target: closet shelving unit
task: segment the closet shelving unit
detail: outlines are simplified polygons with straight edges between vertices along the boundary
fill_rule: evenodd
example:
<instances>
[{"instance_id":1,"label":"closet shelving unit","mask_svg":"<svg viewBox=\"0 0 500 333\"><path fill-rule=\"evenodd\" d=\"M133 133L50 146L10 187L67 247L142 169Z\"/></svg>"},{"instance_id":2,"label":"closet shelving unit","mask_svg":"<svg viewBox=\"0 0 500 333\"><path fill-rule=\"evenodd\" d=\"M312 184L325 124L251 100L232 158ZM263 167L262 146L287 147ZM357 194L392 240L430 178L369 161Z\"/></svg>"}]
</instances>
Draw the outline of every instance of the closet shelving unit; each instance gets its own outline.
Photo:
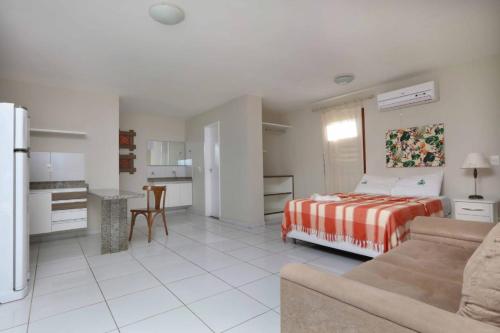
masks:
<instances>
[{"instance_id":1,"label":"closet shelving unit","mask_svg":"<svg viewBox=\"0 0 500 333\"><path fill-rule=\"evenodd\" d=\"M282 214L286 202L294 198L294 177L291 175L275 175L271 176L264 176L264 216L270 216L278 214Z\"/></svg>"}]
</instances>

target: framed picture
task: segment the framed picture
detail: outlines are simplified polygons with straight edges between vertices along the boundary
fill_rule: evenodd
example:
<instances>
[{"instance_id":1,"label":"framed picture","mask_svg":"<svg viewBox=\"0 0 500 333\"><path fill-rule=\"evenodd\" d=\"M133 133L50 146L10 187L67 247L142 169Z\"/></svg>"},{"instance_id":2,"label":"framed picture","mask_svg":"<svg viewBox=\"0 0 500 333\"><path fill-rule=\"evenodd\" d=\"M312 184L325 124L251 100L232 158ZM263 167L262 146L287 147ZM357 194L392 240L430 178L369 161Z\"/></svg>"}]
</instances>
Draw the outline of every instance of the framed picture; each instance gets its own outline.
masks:
<instances>
[{"instance_id":1,"label":"framed picture","mask_svg":"<svg viewBox=\"0 0 500 333\"><path fill-rule=\"evenodd\" d=\"M121 131L120 129L119 134L119 148L122 149L136 150L136 146L134 143L134 139L137 133L133 130L125 131Z\"/></svg>"},{"instance_id":2,"label":"framed picture","mask_svg":"<svg viewBox=\"0 0 500 333\"><path fill-rule=\"evenodd\" d=\"M126 155L120 154L119 159L119 172L127 172L131 174L133 174L136 172L136 168L134 166L134 162L136 158L135 154L129 153L131 154Z\"/></svg>"},{"instance_id":3,"label":"framed picture","mask_svg":"<svg viewBox=\"0 0 500 333\"><path fill-rule=\"evenodd\" d=\"M444 166L445 162L444 145L444 124L437 124L424 126L390 130L386 131L386 139L385 143L386 149L386 167L392 168L409 167L437 167Z\"/></svg>"}]
</instances>

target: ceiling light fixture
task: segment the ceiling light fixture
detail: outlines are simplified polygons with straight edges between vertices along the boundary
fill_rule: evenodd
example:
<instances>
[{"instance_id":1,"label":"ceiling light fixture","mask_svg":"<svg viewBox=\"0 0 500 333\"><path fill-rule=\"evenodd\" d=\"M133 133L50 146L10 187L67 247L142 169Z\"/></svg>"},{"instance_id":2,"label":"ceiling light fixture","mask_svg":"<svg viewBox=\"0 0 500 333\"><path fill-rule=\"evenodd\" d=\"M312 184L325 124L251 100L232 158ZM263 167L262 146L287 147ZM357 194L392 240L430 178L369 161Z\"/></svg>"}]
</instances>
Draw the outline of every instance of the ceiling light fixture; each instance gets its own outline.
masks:
<instances>
[{"instance_id":1,"label":"ceiling light fixture","mask_svg":"<svg viewBox=\"0 0 500 333\"><path fill-rule=\"evenodd\" d=\"M184 11L179 7L170 3L166 3L162 2L157 4L152 5L149 9L149 15L156 21L163 24L168 25L174 25L179 23L183 21L185 17Z\"/></svg>"},{"instance_id":2,"label":"ceiling light fixture","mask_svg":"<svg viewBox=\"0 0 500 333\"><path fill-rule=\"evenodd\" d=\"M346 85L350 83L354 80L355 77L354 74L348 73L344 74L342 74L336 75L334 79L335 83L339 84L340 85Z\"/></svg>"}]
</instances>

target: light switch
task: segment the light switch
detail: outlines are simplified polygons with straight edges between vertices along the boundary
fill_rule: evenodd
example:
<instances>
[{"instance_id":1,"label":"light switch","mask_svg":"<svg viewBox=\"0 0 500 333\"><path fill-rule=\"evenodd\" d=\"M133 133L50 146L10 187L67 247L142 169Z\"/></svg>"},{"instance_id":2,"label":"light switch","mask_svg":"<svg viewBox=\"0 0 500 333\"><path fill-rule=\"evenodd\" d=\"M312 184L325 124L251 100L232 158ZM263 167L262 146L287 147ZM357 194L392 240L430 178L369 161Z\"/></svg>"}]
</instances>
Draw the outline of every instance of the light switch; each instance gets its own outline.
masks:
<instances>
[{"instance_id":1,"label":"light switch","mask_svg":"<svg viewBox=\"0 0 500 333\"><path fill-rule=\"evenodd\" d=\"M498 155L493 155L489 157L490 161L490 164L496 166L500 165L500 156Z\"/></svg>"}]
</instances>

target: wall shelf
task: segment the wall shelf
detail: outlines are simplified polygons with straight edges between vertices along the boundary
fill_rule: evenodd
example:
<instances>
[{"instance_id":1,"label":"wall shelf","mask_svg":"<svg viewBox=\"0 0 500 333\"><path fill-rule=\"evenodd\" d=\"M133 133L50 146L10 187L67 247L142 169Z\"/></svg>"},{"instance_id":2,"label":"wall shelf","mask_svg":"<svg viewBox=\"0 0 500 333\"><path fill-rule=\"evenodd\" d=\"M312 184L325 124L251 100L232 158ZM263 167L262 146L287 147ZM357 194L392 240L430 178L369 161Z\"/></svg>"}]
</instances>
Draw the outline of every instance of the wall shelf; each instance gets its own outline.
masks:
<instances>
[{"instance_id":1,"label":"wall shelf","mask_svg":"<svg viewBox=\"0 0 500 333\"><path fill-rule=\"evenodd\" d=\"M266 122L262 122L262 125L264 130L273 131L283 132L292 127L289 125L282 124L276 123Z\"/></svg>"},{"instance_id":2,"label":"wall shelf","mask_svg":"<svg viewBox=\"0 0 500 333\"><path fill-rule=\"evenodd\" d=\"M271 196L286 195L290 195L293 193L291 192L282 192L278 193L265 193L264 196Z\"/></svg>"},{"instance_id":3,"label":"wall shelf","mask_svg":"<svg viewBox=\"0 0 500 333\"><path fill-rule=\"evenodd\" d=\"M79 136L86 136L87 134L86 132L76 131L61 130L51 129L47 129L31 128L29 133L38 134L47 134L60 135Z\"/></svg>"},{"instance_id":4,"label":"wall shelf","mask_svg":"<svg viewBox=\"0 0 500 333\"><path fill-rule=\"evenodd\" d=\"M264 215L267 216L275 215L278 219L280 217L276 214L282 214L286 203L294 198L294 177L290 175L276 175L274 176L264 176ZM272 216L271 219L275 219Z\"/></svg>"}]
</instances>

